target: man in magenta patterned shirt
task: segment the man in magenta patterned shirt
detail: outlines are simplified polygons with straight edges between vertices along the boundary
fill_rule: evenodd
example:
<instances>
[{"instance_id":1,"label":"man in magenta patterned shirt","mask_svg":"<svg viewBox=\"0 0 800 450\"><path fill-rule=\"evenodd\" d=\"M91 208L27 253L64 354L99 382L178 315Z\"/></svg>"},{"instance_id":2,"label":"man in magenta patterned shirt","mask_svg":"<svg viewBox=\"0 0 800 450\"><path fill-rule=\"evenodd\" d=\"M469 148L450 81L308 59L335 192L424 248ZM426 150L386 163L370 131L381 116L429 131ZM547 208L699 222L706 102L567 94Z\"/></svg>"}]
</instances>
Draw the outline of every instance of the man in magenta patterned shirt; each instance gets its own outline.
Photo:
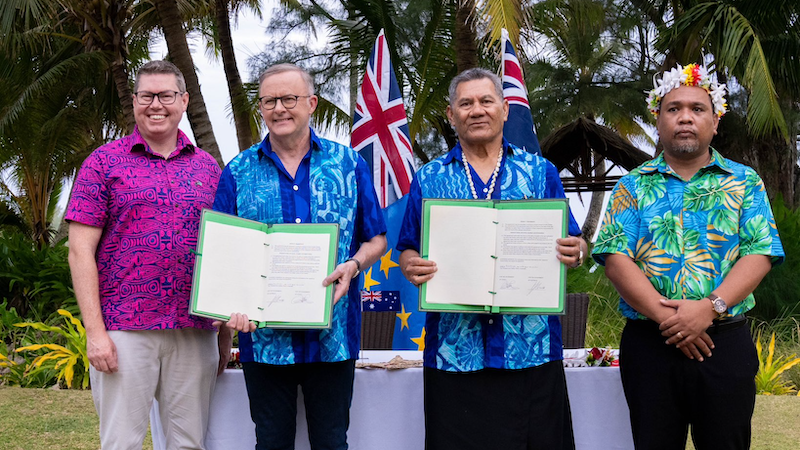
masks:
<instances>
[{"instance_id":1,"label":"man in magenta patterned shirt","mask_svg":"<svg viewBox=\"0 0 800 450\"><path fill-rule=\"evenodd\" d=\"M69 222L69 259L75 291L85 326L93 397L100 420L101 443L103 450L141 448L147 430L150 407L154 398L158 400L168 448L202 449L216 375L223 370L230 353L231 332L216 333L209 320L189 315L189 301L197 236L201 210L212 206L221 170L212 156L192 144L178 126L189 100L183 75L172 63L152 60L140 69L134 85L134 113L137 126L132 134L98 148L84 162L78 174L65 217Z\"/></svg>"}]
</instances>

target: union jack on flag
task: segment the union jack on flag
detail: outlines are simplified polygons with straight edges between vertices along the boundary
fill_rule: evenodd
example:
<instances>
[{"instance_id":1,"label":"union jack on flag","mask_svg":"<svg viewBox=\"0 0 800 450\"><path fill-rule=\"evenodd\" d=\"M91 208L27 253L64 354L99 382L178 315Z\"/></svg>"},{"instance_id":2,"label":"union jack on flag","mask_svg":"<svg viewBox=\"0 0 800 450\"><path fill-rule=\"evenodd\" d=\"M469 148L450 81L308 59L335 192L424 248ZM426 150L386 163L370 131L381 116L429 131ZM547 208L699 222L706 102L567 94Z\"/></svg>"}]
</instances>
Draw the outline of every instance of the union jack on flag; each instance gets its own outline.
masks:
<instances>
[{"instance_id":1,"label":"union jack on flag","mask_svg":"<svg viewBox=\"0 0 800 450\"><path fill-rule=\"evenodd\" d=\"M532 153L541 154L540 148L532 118L521 66L506 29L502 29L502 77L504 98L509 101L509 114L508 119L504 125L504 137L511 143Z\"/></svg>"},{"instance_id":2,"label":"union jack on flag","mask_svg":"<svg viewBox=\"0 0 800 450\"><path fill-rule=\"evenodd\" d=\"M361 290L361 300L364 305L365 310L374 311L395 311L399 310L400 296L400 292L398 291L387 290L381 291L373 291Z\"/></svg>"},{"instance_id":3,"label":"union jack on flag","mask_svg":"<svg viewBox=\"0 0 800 450\"><path fill-rule=\"evenodd\" d=\"M406 114L400 89L393 71L388 45L382 29L378 35L358 94L351 137L351 146L362 155L373 171L373 181L382 209L408 193L415 167Z\"/></svg>"}]
</instances>

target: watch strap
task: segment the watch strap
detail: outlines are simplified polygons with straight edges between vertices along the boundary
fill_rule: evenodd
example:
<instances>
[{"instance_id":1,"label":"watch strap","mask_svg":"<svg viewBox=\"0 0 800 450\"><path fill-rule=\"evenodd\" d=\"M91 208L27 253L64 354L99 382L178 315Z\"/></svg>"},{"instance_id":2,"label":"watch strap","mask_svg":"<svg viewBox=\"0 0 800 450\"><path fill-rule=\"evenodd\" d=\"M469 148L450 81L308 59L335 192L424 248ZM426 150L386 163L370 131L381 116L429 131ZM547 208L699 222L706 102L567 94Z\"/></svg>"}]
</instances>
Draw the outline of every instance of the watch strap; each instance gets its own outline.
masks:
<instances>
[{"instance_id":1,"label":"watch strap","mask_svg":"<svg viewBox=\"0 0 800 450\"><path fill-rule=\"evenodd\" d=\"M356 263L357 269L353 276L353 278L356 278L361 272L361 265L360 261L354 258L350 258L345 261L345 263L352 261Z\"/></svg>"}]
</instances>

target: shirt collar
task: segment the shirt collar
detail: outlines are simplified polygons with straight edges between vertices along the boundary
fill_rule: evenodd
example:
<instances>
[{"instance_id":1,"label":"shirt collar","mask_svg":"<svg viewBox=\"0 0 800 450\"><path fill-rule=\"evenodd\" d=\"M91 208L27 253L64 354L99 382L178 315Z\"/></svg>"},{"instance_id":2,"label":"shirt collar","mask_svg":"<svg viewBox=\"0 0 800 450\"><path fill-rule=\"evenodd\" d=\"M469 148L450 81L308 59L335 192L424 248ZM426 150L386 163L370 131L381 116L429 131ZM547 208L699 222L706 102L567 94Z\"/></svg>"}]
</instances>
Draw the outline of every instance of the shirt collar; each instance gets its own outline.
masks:
<instances>
[{"instance_id":1,"label":"shirt collar","mask_svg":"<svg viewBox=\"0 0 800 450\"><path fill-rule=\"evenodd\" d=\"M443 162L446 165L456 161L460 163L463 161L462 155L463 151L459 141L444 157ZM506 154L511 150L511 146L509 142L504 138L503 139L502 144Z\"/></svg>"},{"instance_id":2,"label":"shirt collar","mask_svg":"<svg viewBox=\"0 0 800 450\"><path fill-rule=\"evenodd\" d=\"M666 162L662 153L641 165L639 169L640 174L667 173L671 173L673 172ZM711 158L708 164L701 169L701 170L715 167L721 170L729 173L733 173L733 170L730 166L729 162L712 147L709 147L711 152Z\"/></svg>"},{"instance_id":3,"label":"shirt collar","mask_svg":"<svg viewBox=\"0 0 800 450\"><path fill-rule=\"evenodd\" d=\"M138 150L144 151L153 154L155 154L140 133L137 124L131 136L132 140L132 144L130 148L131 152ZM186 151L196 153L196 148L186 134L179 129L177 131L176 149L179 149L181 152Z\"/></svg>"},{"instance_id":4,"label":"shirt collar","mask_svg":"<svg viewBox=\"0 0 800 450\"><path fill-rule=\"evenodd\" d=\"M268 156L274 153L269 140L269 132L258 146L259 159L263 156ZM316 134L313 128L309 127L310 133L311 146L310 150L318 150L322 148L322 143L320 139ZM310 157L310 152L309 150L305 157Z\"/></svg>"}]
</instances>

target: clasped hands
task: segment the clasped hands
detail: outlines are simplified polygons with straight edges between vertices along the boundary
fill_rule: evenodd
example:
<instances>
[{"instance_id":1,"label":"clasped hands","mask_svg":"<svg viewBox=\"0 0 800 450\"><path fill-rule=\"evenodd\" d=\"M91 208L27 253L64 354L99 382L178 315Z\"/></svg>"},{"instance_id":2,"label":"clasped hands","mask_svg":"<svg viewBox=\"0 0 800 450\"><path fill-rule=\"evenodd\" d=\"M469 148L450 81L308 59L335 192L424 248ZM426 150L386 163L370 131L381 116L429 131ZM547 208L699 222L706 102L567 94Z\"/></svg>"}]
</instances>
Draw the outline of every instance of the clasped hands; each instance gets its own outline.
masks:
<instances>
[{"instance_id":1,"label":"clasped hands","mask_svg":"<svg viewBox=\"0 0 800 450\"><path fill-rule=\"evenodd\" d=\"M666 339L666 345L674 345L684 353L688 358L697 360L701 362L707 357L711 357L714 344L706 330L711 326L716 315L707 299L697 300L672 300L660 299L662 306L674 310L673 314L661 322L659 328Z\"/></svg>"}]
</instances>

